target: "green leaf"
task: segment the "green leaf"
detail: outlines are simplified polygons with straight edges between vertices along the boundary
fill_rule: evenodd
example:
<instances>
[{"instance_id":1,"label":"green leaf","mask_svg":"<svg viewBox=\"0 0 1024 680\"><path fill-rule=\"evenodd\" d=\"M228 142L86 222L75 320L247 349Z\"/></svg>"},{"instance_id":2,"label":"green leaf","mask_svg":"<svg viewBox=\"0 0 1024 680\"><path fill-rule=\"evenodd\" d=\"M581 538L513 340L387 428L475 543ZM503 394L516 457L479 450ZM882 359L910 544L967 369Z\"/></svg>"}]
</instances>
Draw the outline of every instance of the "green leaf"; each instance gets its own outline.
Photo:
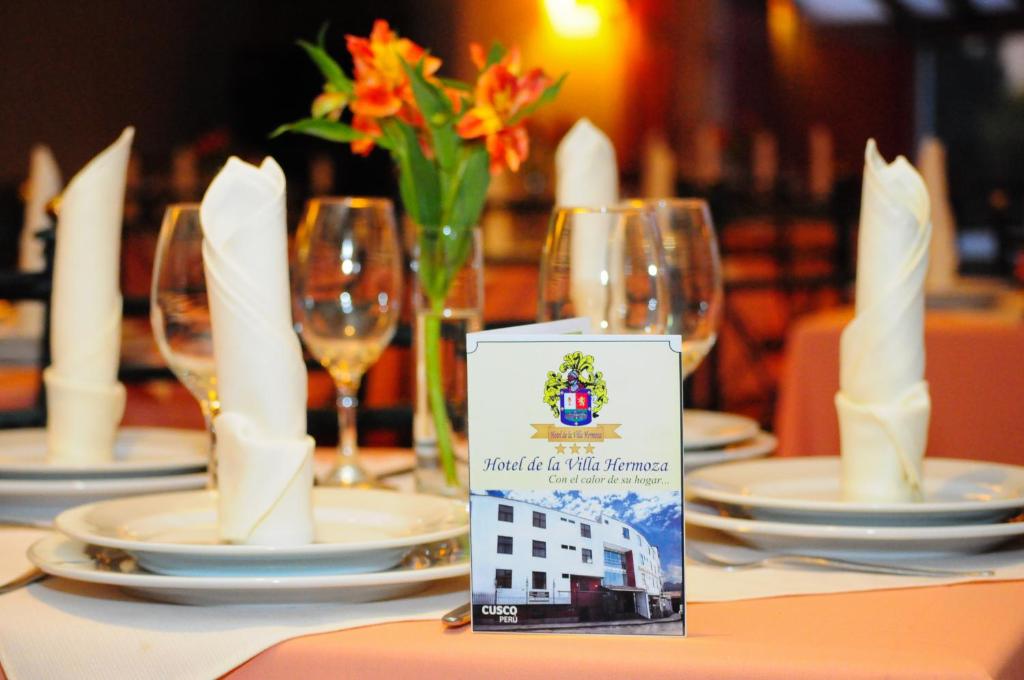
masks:
<instances>
[{"instance_id":1,"label":"green leaf","mask_svg":"<svg viewBox=\"0 0 1024 680\"><path fill-rule=\"evenodd\" d=\"M350 142L367 138L366 134L355 129L345 123L316 118L306 118L295 122L282 125L272 132L269 137L273 138L288 132L300 133L336 142Z\"/></svg>"},{"instance_id":2,"label":"green leaf","mask_svg":"<svg viewBox=\"0 0 1024 680\"><path fill-rule=\"evenodd\" d=\"M415 101L426 122L430 132L433 149L439 166L446 172L451 172L456 164L459 139L454 130L451 102L443 89L427 80L422 73L423 61L413 66L402 60L402 65L409 78Z\"/></svg>"},{"instance_id":3,"label":"green leaf","mask_svg":"<svg viewBox=\"0 0 1024 680\"><path fill-rule=\"evenodd\" d=\"M501 61L507 53L507 49L501 44L494 41L488 51L485 65L485 69L490 66Z\"/></svg>"},{"instance_id":4,"label":"green leaf","mask_svg":"<svg viewBox=\"0 0 1024 680\"><path fill-rule=\"evenodd\" d=\"M326 35L329 28L330 22L325 21L321 26L317 34L317 38L316 45L321 48L325 48L326 39Z\"/></svg>"},{"instance_id":5,"label":"green leaf","mask_svg":"<svg viewBox=\"0 0 1024 680\"><path fill-rule=\"evenodd\" d=\"M341 92L352 96L354 89L354 84L344 73L341 67L326 51L323 47L302 40L296 42L307 54L316 65L327 82ZM317 38L322 39L322 35Z\"/></svg>"},{"instance_id":6,"label":"green leaf","mask_svg":"<svg viewBox=\"0 0 1024 680\"><path fill-rule=\"evenodd\" d=\"M541 107L553 101L557 96L568 74L566 73L561 76L556 82L545 89L537 100L519 110L515 116L509 121L509 125L514 125L532 114Z\"/></svg>"},{"instance_id":7,"label":"green leaf","mask_svg":"<svg viewBox=\"0 0 1024 680\"><path fill-rule=\"evenodd\" d=\"M393 145L391 153L399 168L399 188L405 208L419 225L437 225L440 221L440 188L437 167L425 157L419 145L415 130L410 126L396 119L382 121L386 134Z\"/></svg>"},{"instance_id":8,"label":"green leaf","mask_svg":"<svg viewBox=\"0 0 1024 680\"><path fill-rule=\"evenodd\" d=\"M422 73L422 60L414 66L402 59L401 63L403 68L410 79L410 83L417 106L428 122L439 115L450 116L452 111L450 102L447 96L440 87L428 81Z\"/></svg>"},{"instance_id":9,"label":"green leaf","mask_svg":"<svg viewBox=\"0 0 1024 680\"><path fill-rule=\"evenodd\" d=\"M457 228L468 228L478 223L483 209L490 180L489 163L489 154L482 144L465 147L461 165L460 180L456 197L452 209L450 223Z\"/></svg>"},{"instance_id":10,"label":"green leaf","mask_svg":"<svg viewBox=\"0 0 1024 680\"><path fill-rule=\"evenodd\" d=\"M471 93L473 87L469 84L459 80L448 78L439 78L439 80L445 87L462 92Z\"/></svg>"}]
</instances>

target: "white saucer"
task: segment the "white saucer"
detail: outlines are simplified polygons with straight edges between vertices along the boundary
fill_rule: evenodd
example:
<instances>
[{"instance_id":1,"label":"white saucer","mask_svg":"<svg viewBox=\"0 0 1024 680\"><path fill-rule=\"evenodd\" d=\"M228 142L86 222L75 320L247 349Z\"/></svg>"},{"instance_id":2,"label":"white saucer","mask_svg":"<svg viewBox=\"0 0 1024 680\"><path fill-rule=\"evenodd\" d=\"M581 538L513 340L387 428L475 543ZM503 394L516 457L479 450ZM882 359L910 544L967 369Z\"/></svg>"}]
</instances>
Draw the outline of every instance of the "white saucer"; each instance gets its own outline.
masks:
<instances>
[{"instance_id":1,"label":"white saucer","mask_svg":"<svg viewBox=\"0 0 1024 680\"><path fill-rule=\"evenodd\" d=\"M1024 522L943 526L895 527L866 527L760 521L720 515L710 506L688 501L685 505L684 518L692 525L719 530L743 542L767 551L872 560L924 558L978 553L1024 534Z\"/></svg>"},{"instance_id":2,"label":"white saucer","mask_svg":"<svg viewBox=\"0 0 1024 680\"><path fill-rule=\"evenodd\" d=\"M144 572L130 560L117 564L117 570L105 568L86 552L86 545L60 535L51 535L35 543L28 552L29 559L45 573L73 580L117 586L146 598L181 604L201 605L272 603L306 603L330 601L351 602L369 602L408 595L423 589L432 582L469 574L469 563L465 556L452 555L450 563L445 560L424 568L404 567L377 573L273 576L169 576Z\"/></svg>"},{"instance_id":3,"label":"white saucer","mask_svg":"<svg viewBox=\"0 0 1024 680\"><path fill-rule=\"evenodd\" d=\"M216 528L217 496L216 491L194 491L105 501L75 508L58 515L54 525L67 535L85 543L125 550L133 554L144 569L162 574L216 576L331 574L380 571L397 565L412 547L464 535L469 529L467 502L419 494L402 494L390 491L320 487L313 489L316 543L292 546L235 545L218 543Z\"/></svg>"},{"instance_id":4,"label":"white saucer","mask_svg":"<svg viewBox=\"0 0 1024 680\"><path fill-rule=\"evenodd\" d=\"M925 501L916 503L866 503L843 501L840 496L840 460L838 456L776 458L706 468L688 475L686 485L688 493L703 499L738 507L756 519L809 523L864 526L923 526L991 522L1001 520L1024 508L1024 467L976 461L936 458L926 458L924 462L924 481Z\"/></svg>"},{"instance_id":5,"label":"white saucer","mask_svg":"<svg viewBox=\"0 0 1024 680\"><path fill-rule=\"evenodd\" d=\"M693 470L712 465L767 456L777 448L777 438L767 432L758 432L753 438L721 448L706 450L684 450L683 454L684 470Z\"/></svg>"},{"instance_id":6,"label":"white saucer","mask_svg":"<svg viewBox=\"0 0 1024 680\"><path fill-rule=\"evenodd\" d=\"M180 429L140 427L125 427L118 431L113 461L84 466L48 463L46 459L47 447L45 428L34 428L0 431L0 478L41 479L73 479L131 477L176 474L205 469L210 441L204 432Z\"/></svg>"},{"instance_id":7,"label":"white saucer","mask_svg":"<svg viewBox=\"0 0 1024 680\"><path fill-rule=\"evenodd\" d=\"M0 520L24 522L49 523L60 513L72 507L87 503L128 496L204 488L207 481L206 473L105 479L0 479Z\"/></svg>"},{"instance_id":8,"label":"white saucer","mask_svg":"<svg viewBox=\"0 0 1024 680\"><path fill-rule=\"evenodd\" d=\"M736 414L699 410L685 409L683 413L683 428L684 450L693 450L719 448L756 437L760 431L760 427L753 419Z\"/></svg>"}]
</instances>

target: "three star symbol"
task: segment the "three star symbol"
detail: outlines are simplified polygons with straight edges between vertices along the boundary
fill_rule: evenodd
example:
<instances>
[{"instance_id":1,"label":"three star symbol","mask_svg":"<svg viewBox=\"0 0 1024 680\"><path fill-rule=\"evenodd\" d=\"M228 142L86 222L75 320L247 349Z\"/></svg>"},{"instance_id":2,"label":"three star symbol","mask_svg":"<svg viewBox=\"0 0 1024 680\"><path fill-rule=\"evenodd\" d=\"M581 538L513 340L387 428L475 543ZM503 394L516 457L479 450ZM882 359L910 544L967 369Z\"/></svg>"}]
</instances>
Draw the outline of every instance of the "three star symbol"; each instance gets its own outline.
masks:
<instances>
[{"instance_id":1,"label":"three star symbol","mask_svg":"<svg viewBox=\"0 0 1024 680\"><path fill-rule=\"evenodd\" d=\"M594 453L595 449L595 448L592 444L588 443L585 448L586 453L590 454Z\"/></svg>"},{"instance_id":2,"label":"three star symbol","mask_svg":"<svg viewBox=\"0 0 1024 680\"><path fill-rule=\"evenodd\" d=\"M556 453L560 454L564 454L565 452L565 448L566 448L563 444L559 444L555 446Z\"/></svg>"},{"instance_id":3,"label":"three star symbol","mask_svg":"<svg viewBox=\"0 0 1024 680\"><path fill-rule=\"evenodd\" d=\"M573 443L570 448L570 449L574 454L578 454L580 450L580 446L574 443Z\"/></svg>"}]
</instances>

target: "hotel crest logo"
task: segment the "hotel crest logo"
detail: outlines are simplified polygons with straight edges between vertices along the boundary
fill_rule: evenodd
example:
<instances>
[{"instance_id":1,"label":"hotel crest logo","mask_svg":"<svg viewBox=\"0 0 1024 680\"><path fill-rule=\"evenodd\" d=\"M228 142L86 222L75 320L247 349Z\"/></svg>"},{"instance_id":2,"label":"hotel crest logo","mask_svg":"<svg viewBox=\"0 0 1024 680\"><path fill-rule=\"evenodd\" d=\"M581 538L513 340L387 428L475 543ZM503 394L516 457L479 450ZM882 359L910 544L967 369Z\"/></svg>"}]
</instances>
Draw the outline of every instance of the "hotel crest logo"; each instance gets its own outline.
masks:
<instances>
[{"instance_id":1,"label":"hotel crest logo","mask_svg":"<svg viewBox=\"0 0 1024 680\"><path fill-rule=\"evenodd\" d=\"M548 424L531 424L535 431L530 439L544 439L555 444L556 453L594 453L594 444L621 437L616 431L620 424L597 424L593 423L608 400L608 390L602 373L596 370L593 356L577 351L565 355L557 371L549 371L545 382L543 401L549 407L561 426Z\"/></svg>"}]
</instances>

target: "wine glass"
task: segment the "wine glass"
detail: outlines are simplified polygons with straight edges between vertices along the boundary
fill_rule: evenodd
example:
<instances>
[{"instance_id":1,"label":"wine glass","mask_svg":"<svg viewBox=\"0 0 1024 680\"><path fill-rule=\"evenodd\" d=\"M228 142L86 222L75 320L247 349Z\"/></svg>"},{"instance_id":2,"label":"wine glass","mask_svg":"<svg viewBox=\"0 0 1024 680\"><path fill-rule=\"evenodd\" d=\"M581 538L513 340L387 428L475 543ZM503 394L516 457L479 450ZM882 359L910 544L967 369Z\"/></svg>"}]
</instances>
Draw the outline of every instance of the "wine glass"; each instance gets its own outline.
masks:
<instances>
[{"instance_id":1,"label":"wine glass","mask_svg":"<svg viewBox=\"0 0 1024 680\"><path fill-rule=\"evenodd\" d=\"M593 333L665 333L668 320L668 293L663 248L653 212L644 205L589 208L556 207L553 212L542 256L539 293L538 321L549 321L579 316L590 318Z\"/></svg>"},{"instance_id":2,"label":"wine glass","mask_svg":"<svg viewBox=\"0 0 1024 680\"><path fill-rule=\"evenodd\" d=\"M296 259L293 280L296 326L309 351L330 374L338 390L339 449L337 462L323 483L340 486L373 485L373 479L359 463L356 427L357 392L364 373L379 357L394 335L399 317L402 292L403 253L398 236L392 202L381 198L344 197L314 199L307 202L296 238Z\"/></svg>"},{"instance_id":3,"label":"wine glass","mask_svg":"<svg viewBox=\"0 0 1024 680\"><path fill-rule=\"evenodd\" d=\"M210 439L208 488L216 488L215 434L212 422L219 410L210 316L202 254L203 237L200 220L200 207L198 203L178 203L167 207L159 233L151 289L150 321L158 348L173 373L198 401Z\"/></svg>"},{"instance_id":4,"label":"wine glass","mask_svg":"<svg viewBox=\"0 0 1024 680\"><path fill-rule=\"evenodd\" d=\"M717 240L708 204L704 200L670 198L627 201L627 205L644 206L653 210L659 228L664 250L669 289L669 315L666 333L682 335L682 360L684 378L690 375L699 365L715 344L723 307L723 289L720 258Z\"/></svg>"}]
</instances>

